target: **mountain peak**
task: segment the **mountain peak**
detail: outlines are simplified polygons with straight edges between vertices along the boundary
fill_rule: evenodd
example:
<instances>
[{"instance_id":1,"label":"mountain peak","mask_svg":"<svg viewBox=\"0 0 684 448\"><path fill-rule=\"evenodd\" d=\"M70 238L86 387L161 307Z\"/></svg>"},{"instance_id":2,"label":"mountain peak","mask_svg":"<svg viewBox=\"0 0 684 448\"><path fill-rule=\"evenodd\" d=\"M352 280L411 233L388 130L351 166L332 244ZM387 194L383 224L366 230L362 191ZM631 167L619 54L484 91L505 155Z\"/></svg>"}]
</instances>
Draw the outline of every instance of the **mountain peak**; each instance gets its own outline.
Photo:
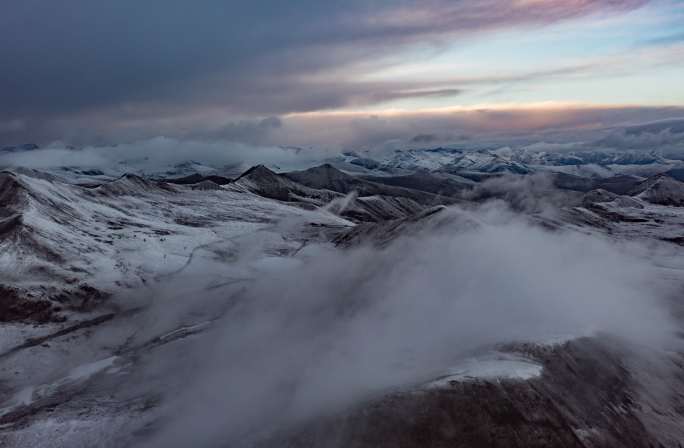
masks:
<instances>
[{"instance_id":1,"label":"mountain peak","mask_svg":"<svg viewBox=\"0 0 684 448\"><path fill-rule=\"evenodd\" d=\"M237 180L247 177L262 177L269 176L267 177L278 175L276 173L264 165L260 164L250 168L241 175L239 176Z\"/></svg>"},{"instance_id":2,"label":"mountain peak","mask_svg":"<svg viewBox=\"0 0 684 448\"><path fill-rule=\"evenodd\" d=\"M326 163L321 165L299 172L299 174L312 176L318 177L323 176L331 180L344 180L349 179L354 177L338 169L329 163Z\"/></svg>"}]
</instances>

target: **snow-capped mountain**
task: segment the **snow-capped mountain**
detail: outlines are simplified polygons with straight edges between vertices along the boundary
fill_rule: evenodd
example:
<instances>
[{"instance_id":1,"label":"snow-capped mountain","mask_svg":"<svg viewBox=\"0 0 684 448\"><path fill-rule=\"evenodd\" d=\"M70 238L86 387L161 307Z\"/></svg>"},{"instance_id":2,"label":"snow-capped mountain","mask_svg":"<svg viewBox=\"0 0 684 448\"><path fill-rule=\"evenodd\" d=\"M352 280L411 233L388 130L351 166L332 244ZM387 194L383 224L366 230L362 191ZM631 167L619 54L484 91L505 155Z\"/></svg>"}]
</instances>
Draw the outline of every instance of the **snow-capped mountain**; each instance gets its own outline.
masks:
<instances>
[{"instance_id":1,"label":"snow-capped mountain","mask_svg":"<svg viewBox=\"0 0 684 448\"><path fill-rule=\"evenodd\" d=\"M226 235L248 229L254 229L287 213L309 216L316 222L346 222L329 213L315 213L286 206L248 192L240 181L227 190L218 186L212 189L175 185L154 181L130 174L99 185L83 187L64 182L53 176L34 171L0 172L0 269L5 285L11 286L18 298L50 304L56 318L61 318L61 312L82 305L70 303L87 299L80 291L90 291L95 299L125 287L140 287L152 278L181 268L192 248L214 240L216 232Z\"/></svg>"},{"instance_id":2,"label":"snow-capped mountain","mask_svg":"<svg viewBox=\"0 0 684 448\"><path fill-rule=\"evenodd\" d=\"M340 168L351 167L350 171L360 167L368 174L385 175L389 173L404 174L420 171L443 172L478 180L486 176L508 173L519 174L526 174L543 171L555 172L595 178L616 176L620 174L650 176L681 167L682 161L667 159L655 151L615 150L548 151L524 148L483 149L477 150L446 148L397 150L389 156L375 160L367 157L357 157L352 153L345 154L336 161Z\"/></svg>"},{"instance_id":3,"label":"snow-capped mountain","mask_svg":"<svg viewBox=\"0 0 684 448\"><path fill-rule=\"evenodd\" d=\"M481 150L477 151L472 151L444 148L396 151L393 156L380 162L380 166L386 170L396 171L400 170L413 171L422 169L430 171L465 172L474 172L491 174L508 172L519 174L531 173L531 169L511 158L502 156L492 151Z\"/></svg>"},{"instance_id":4,"label":"snow-capped mountain","mask_svg":"<svg viewBox=\"0 0 684 448\"><path fill-rule=\"evenodd\" d=\"M332 163L282 174L259 164L230 179L189 164L163 178L128 173L115 178L76 168L51 173L17 168L0 173L0 322L5 336L0 345L0 442L7 446L97 446L107 440L122 446L145 442L149 428L169 429L164 419L183 389L212 401L225 387L255 395L289 407L292 388L303 391L294 401L327 397L332 379L349 403L266 431L253 428L261 446L325 446L331 434L345 446L371 447L380 439L399 446L420 444L423 433L444 446L455 437L478 444L492 442L491 429L523 446L640 446L684 440L681 428L681 354L650 347L648 363L639 357L642 343L653 343L639 332L637 349L629 338L634 326L621 323L634 305L642 316L662 322L658 311L630 302L617 314L626 296L639 297L659 282L677 288L684 284L681 256L684 243L684 183L669 175L598 177L522 168L514 152L412 151L398 166L365 164L360 176L339 169ZM587 299L594 310L567 334L532 333L541 311L546 319L563 323L581 310L566 305ZM197 372L196 357L218 343L211 370L219 375L189 381ZM528 303L513 301L539 282L543 294ZM615 339L585 330L584 323L617 332ZM663 378L652 359L675 368L674 378ZM647 285L641 285L633 267L648 264ZM526 322L511 335L505 332L513 320ZM626 253L608 248L630 240ZM649 393L654 384L672 401ZM369 367L372 375L356 376ZM360 334L370 347L357 343Z\"/></svg>"}]
</instances>

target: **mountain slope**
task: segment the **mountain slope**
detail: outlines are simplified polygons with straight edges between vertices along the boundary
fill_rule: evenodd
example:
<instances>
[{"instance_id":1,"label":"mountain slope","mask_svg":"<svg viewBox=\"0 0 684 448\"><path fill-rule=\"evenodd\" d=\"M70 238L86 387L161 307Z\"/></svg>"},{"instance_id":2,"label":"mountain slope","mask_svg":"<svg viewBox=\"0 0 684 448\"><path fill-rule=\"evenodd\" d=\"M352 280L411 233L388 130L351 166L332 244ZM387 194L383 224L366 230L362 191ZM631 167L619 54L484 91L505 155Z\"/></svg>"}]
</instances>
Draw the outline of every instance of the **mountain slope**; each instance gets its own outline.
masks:
<instances>
[{"instance_id":1,"label":"mountain slope","mask_svg":"<svg viewBox=\"0 0 684 448\"><path fill-rule=\"evenodd\" d=\"M407 188L418 190L434 194L440 196L458 196L465 190L473 188L474 182L468 179L439 173L417 172L412 174L401 176L364 176L364 179L372 182L391 186Z\"/></svg>"},{"instance_id":2,"label":"mountain slope","mask_svg":"<svg viewBox=\"0 0 684 448\"><path fill-rule=\"evenodd\" d=\"M269 169L263 165L258 165L251 168L245 172L233 182L229 186L237 191L248 191L263 197L288 202L301 202L321 205L341 196L339 193L319 188L310 188L291 179L286 176L278 174Z\"/></svg>"},{"instance_id":3,"label":"mountain slope","mask_svg":"<svg viewBox=\"0 0 684 448\"><path fill-rule=\"evenodd\" d=\"M329 164L324 164L307 170L284 173L283 176L308 187L319 189L325 189L345 194L356 192L360 197L369 196L388 196L408 198L425 205L435 205L439 202L439 198L432 194L412 189L395 186L385 185L347 174L335 168Z\"/></svg>"},{"instance_id":4,"label":"mountain slope","mask_svg":"<svg viewBox=\"0 0 684 448\"><path fill-rule=\"evenodd\" d=\"M660 175L646 180L636 186L631 192L631 194L651 203L660 205L673 206L679 207L684 206L684 183L665 175Z\"/></svg>"},{"instance_id":5,"label":"mountain slope","mask_svg":"<svg viewBox=\"0 0 684 448\"><path fill-rule=\"evenodd\" d=\"M84 187L65 183L54 177L37 172L0 172L0 280L6 287L11 288L14 302L32 300L47 301L55 312L67 318L72 311L90 311L95 301L104 298L110 292L144 285L152 278L182 268L195 248L216 240L218 234L227 236L260 227L286 216L307 216L313 221L349 225L350 223L323 210L312 212L289 206L243 191L230 191L215 184L184 187L152 181L133 175L126 175L114 181L93 187Z\"/></svg>"}]
</instances>

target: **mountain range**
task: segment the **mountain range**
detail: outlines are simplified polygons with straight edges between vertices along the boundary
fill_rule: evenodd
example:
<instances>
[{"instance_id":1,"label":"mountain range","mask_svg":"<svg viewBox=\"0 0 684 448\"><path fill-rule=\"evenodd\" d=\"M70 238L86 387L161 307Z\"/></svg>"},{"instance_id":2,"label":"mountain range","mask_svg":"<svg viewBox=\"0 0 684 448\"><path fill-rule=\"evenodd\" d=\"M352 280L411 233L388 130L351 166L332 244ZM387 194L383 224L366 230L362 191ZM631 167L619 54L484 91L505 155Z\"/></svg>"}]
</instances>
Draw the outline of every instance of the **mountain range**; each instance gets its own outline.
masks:
<instances>
[{"instance_id":1,"label":"mountain range","mask_svg":"<svg viewBox=\"0 0 684 448\"><path fill-rule=\"evenodd\" d=\"M649 153L570 152L566 153L435 148L401 151L379 159L347 153L300 170L284 171L260 164L241 171L193 162L150 172L60 166L42 170L8 167L0 173L0 321L7 334L1 345L0 441L9 446L28 446L45 442L41 428L53 422L71 429L76 421L85 421L82 431L61 431L55 446L95 446L104 439L126 444L144 442L149 429L164 424L162 403L184 380L165 367L215 340L219 328L232 328L231 312L248 321L250 314L240 305L261 279L283 283L282 295L294 287L282 277L288 268L331 251L336 254L384 254L415 241L427 241L436 234L471 236L509 220L550 235L591 235L600 244L643 244L653 250L654 265L664 266L661 281L682 287L684 269L677 264L684 249L684 189L682 162ZM373 390L364 401L303 419L263 435L252 446L452 446L457 440L470 446L552 446L575 447L671 446L683 442L684 358L675 350L651 355L675 369L669 377L642 360L629 357L630 349L605 334L570 335L561 342L511 340L506 344L474 348L447 373L433 372L390 390ZM356 297L356 286L333 280L343 300L332 308L342 316L353 316L378 297ZM141 388L149 376L160 379L166 389ZM360 276L364 285L379 282L372 269ZM301 310L295 304L283 311L286 323ZM379 302L375 318L386 319L392 313ZM355 271L356 264L334 265L341 274ZM64 366L56 370L43 367L57 357ZM332 311L315 307L314 315L321 319ZM310 278L310 288L316 298L317 278ZM469 262L477 266L479 253L473 252ZM406 260L421 254L401 251ZM6 152L40 150L29 146ZM453 295L469 285L450 287ZM656 386L667 398L651 394Z\"/></svg>"}]
</instances>

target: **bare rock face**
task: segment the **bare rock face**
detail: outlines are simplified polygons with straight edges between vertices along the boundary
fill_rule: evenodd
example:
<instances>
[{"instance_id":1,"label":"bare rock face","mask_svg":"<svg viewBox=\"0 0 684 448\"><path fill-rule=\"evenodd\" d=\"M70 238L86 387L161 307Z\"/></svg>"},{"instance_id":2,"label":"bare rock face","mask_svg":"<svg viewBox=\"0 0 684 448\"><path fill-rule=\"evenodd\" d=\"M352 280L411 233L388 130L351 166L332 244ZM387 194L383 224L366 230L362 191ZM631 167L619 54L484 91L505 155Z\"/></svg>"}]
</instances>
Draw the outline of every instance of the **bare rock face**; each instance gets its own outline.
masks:
<instances>
[{"instance_id":1,"label":"bare rock face","mask_svg":"<svg viewBox=\"0 0 684 448\"><path fill-rule=\"evenodd\" d=\"M26 189L17 178L15 174L8 172L0 172L0 229L4 227L7 228L16 216L20 214L28 201L27 197L28 193Z\"/></svg>"},{"instance_id":2,"label":"bare rock face","mask_svg":"<svg viewBox=\"0 0 684 448\"><path fill-rule=\"evenodd\" d=\"M0 237L4 237L13 233L19 228L20 228L23 222L21 214L14 214L4 217L0 217Z\"/></svg>"},{"instance_id":3,"label":"bare rock face","mask_svg":"<svg viewBox=\"0 0 684 448\"><path fill-rule=\"evenodd\" d=\"M87 284L81 284L57 289L53 288L46 288L40 291L29 292L17 287L0 284L0 322L44 323L53 322L61 322L66 319L61 311L68 311L84 313L93 311L110 297L109 294Z\"/></svg>"},{"instance_id":4,"label":"bare rock face","mask_svg":"<svg viewBox=\"0 0 684 448\"><path fill-rule=\"evenodd\" d=\"M645 416L638 391L639 386L619 354L594 339L582 339L554 347L517 347L544 364L542 377L523 381L502 379L488 380L455 381L443 389L416 390L394 394L372 401L341 414L307 422L292 433L280 434L264 443L262 447L283 446L291 448L381 448L446 447L489 448L531 447L598 448L676 446L668 436L658 431L652 420L654 415ZM684 419L684 409L673 407L664 412L676 419ZM684 382L672 384L674 394L678 393ZM655 420L671 418L655 415Z\"/></svg>"},{"instance_id":5,"label":"bare rock face","mask_svg":"<svg viewBox=\"0 0 684 448\"><path fill-rule=\"evenodd\" d=\"M55 311L52 303L48 300L36 299L28 297L18 289L3 285L0 285L0 322L25 322L44 323L56 320Z\"/></svg>"},{"instance_id":6,"label":"bare rock face","mask_svg":"<svg viewBox=\"0 0 684 448\"><path fill-rule=\"evenodd\" d=\"M94 310L99 305L106 301L111 295L98 289L90 285L84 283L69 289L65 289L50 297L52 301L59 303L61 306L73 311L82 312L89 312Z\"/></svg>"}]
</instances>

